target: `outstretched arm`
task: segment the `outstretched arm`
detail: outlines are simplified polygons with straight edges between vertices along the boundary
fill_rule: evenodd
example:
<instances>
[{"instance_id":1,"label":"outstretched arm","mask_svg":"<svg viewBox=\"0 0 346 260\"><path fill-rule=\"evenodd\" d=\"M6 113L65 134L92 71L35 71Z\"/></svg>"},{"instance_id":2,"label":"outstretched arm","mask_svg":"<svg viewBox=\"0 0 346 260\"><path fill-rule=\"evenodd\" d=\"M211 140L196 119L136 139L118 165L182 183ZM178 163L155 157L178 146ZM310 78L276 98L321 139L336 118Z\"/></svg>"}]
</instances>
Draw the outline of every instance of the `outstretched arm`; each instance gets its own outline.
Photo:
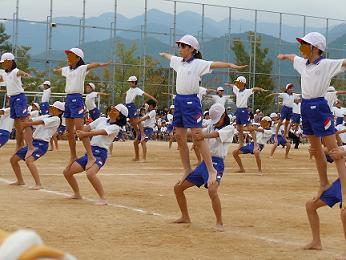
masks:
<instances>
[{"instance_id":1,"label":"outstretched arm","mask_svg":"<svg viewBox=\"0 0 346 260\"><path fill-rule=\"evenodd\" d=\"M113 61L110 61L106 63L92 63L87 65L87 71L91 71L89 70L102 67L106 67L109 66L112 62Z\"/></svg>"},{"instance_id":2,"label":"outstretched arm","mask_svg":"<svg viewBox=\"0 0 346 260\"><path fill-rule=\"evenodd\" d=\"M336 93L337 95L342 94L346 94L346 91L336 91Z\"/></svg>"},{"instance_id":3,"label":"outstretched arm","mask_svg":"<svg viewBox=\"0 0 346 260\"><path fill-rule=\"evenodd\" d=\"M24 77L28 78L32 76L30 74L25 72L21 70L20 69L17 73L17 76Z\"/></svg>"},{"instance_id":4,"label":"outstretched arm","mask_svg":"<svg viewBox=\"0 0 346 260\"><path fill-rule=\"evenodd\" d=\"M253 90L253 92L268 92L269 90L264 89L260 87L254 87Z\"/></svg>"},{"instance_id":5,"label":"outstretched arm","mask_svg":"<svg viewBox=\"0 0 346 260\"><path fill-rule=\"evenodd\" d=\"M161 56L166 59L169 60L171 60L171 57L174 56L168 53L163 52L159 54L161 55L159 56Z\"/></svg>"},{"instance_id":6,"label":"outstretched arm","mask_svg":"<svg viewBox=\"0 0 346 260\"><path fill-rule=\"evenodd\" d=\"M150 99L152 99L156 101L157 103L157 99L149 94L145 92L142 94Z\"/></svg>"},{"instance_id":7,"label":"outstretched arm","mask_svg":"<svg viewBox=\"0 0 346 260\"><path fill-rule=\"evenodd\" d=\"M174 96L174 94L164 92L160 93L164 95Z\"/></svg>"},{"instance_id":8,"label":"outstretched arm","mask_svg":"<svg viewBox=\"0 0 346 260\"><path fill-rule=\"evenodd\" d=\"M346 67L346 59L344 59L343 62L342 66L345 67Z\"/></svg>"},{"instance_id":9,"label":"outstretched arm","mask_svg":"<svg viewBox=\"0 0 346 260\"><path fill-rule=\"evenodd\" d=\"M53 72L58 75L61 75L62 73L62 68L56 68L52 70L54 71Z\"/></svg>"},{"instance_id":10,"label":"outstretched arm","mask_svg":"<svg viewBox=\"0 0 346 260\"><path fill-rule=\"evenodd\" d=\"M295 57L298 55L292 54L278 54L277 58L281 60L289 60L293 62Z\"/></svg>"},{"instance_id":11,"label":"outstretched arm","mask_svg":"<svg viewBox=\"0 0 346 260\"><path fill-rule=\"evenodd\" d=\"M98 92L98 95L101 96L108 96L111 94L108 93Z\"/></svg>"},{"instance_id":12,"label":"outstretched arm","mask_svg":"<svg viewBox=\"0 0 346 260\"><path fill-rule=\"evenodd\" d=\"M222 68L238 69L242 69L247 67L249 65L236 65L232 63L229 63L216 61L214 63L213 61L210 67L211 69Z\"/></svg>"},{"instance_id":13,"label":"outstretched arm","mask_svg":"<svg viewBox=\"0 0 346 260\"><path fill-rule=\"evenodd\" d=\"M77 136L81 139L82 139L86 137L90 137L102 135L103 136L108 136L108 133L104 129L93 131L84 131L84 128L83 131L79 130L76 131Z\"/></svg>"},{"instance_id":14,"label":"outstretched arm","mask_svg":"<svg viewBox=\"0 0 346 260\"><path fill-rule=\"evenodd\" d=\"M272 93L268 95L265 97L277 96L280 94L278 93Z\"/></svg>"}]
</instances>

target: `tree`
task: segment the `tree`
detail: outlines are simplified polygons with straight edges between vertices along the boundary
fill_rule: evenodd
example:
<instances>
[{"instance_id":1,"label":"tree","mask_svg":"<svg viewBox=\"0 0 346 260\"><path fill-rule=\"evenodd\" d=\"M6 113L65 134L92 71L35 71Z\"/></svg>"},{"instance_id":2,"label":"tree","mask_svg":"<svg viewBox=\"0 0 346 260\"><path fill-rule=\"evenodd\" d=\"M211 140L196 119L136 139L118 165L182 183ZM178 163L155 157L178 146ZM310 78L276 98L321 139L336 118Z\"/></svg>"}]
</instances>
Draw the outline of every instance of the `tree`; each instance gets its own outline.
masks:
<instances>
[{"instance_id":1,"label":"tree","mask_svg":"<svg viewBox=\"0 0 346 260\"><path fill-rule=\"evenodd\" d=\"M267 58L268 52L268 48L261 48L261 38L258 34L256 37L256 65L255 63L256 74L254 79L250 72L249 79L255 80L255 87L261 87L270 91L274 90L274 83L270 75L272 71L273 63L271 59ZM244 45L240 38L233 41L233 45L232 49L235 54L236 60L236 64L253 64L254 61L253 56L255 48L255 42L254 40L255 36L254 32L248 32L248 40L250 44L251 62L250 59L250 55L246 50ZM252 97L255 98L254 103L253 109L260 108L263 112L268 112L272 111L273 103L273 98L266 98L267 93L263 92L259 93ZM251 71L250 66L249 69Z\"/></svg>"}]
</instances>

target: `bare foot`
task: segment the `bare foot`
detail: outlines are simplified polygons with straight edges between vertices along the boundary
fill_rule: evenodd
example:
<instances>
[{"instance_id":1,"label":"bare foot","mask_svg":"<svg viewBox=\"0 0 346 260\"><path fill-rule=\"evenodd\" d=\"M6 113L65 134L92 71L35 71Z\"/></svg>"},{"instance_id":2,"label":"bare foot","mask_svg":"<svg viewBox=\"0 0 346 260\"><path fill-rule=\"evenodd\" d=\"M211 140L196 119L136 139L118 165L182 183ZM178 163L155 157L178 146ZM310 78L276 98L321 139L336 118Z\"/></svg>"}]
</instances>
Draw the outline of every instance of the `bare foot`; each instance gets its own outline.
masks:
<instances>
[{"instance_id":1,"label":"bare foot","mask_svg":"<svg viewBox=\"0 0 346 260\"><path fill-rule=\"evenodd\" d=\"M322 247L321 242L316 242L312 241L312 242L308 244L303 247L304 250L322 250Z\"/></svg>"},{"instance_id":2,"label":"bare foot","mask_svg":"<svg viewBox=\"0 0 346 260\"><path fill-rule=\"evenodd\" d=\"M335 259L338 260L346 260L346 252L345 252L341 255L336 257Z\"/></svg>"},{"instance_id":3,"label":"bare foot","mask_svg":"<svg viewBox=\"0 0 346 260\"><path fill-rule=\"evenodd\" d=\"M76 200L83 199L81 195L77 194L73 194L73 195L65 197L67 199L71 199Z\"/></svg>"},{"instance_id":4,"label":"bare foot","mask_svg":"<svg viewBox=\"0 0 346 260\"><path fill-rule=\"evenodd\" d=\"M35 149L28 149L28 150L25 156L25 159L30 158L28 157L32 156L33 152L34 154Z\"/></svg>"},{"instance_id":5,"label":"bare foot","mask_svg":"<svg viewBox=\"0 0 346 260\"><path fill-rule=\"evenodd\" d=\"M87 170L91 168L96 162L96 160L93 156L93 158L88 159L88 161L86 165L85 170Z\"/></svg>"},{"instance_id":6,"label":"bare foot","mask_svg":"<svg viewBox=\"0 0 346 260\"><path fill-rule=\"evenodd\" d=\"M260 170L257 174L258 176L262 176L263 174L262 170L261 172Z\"/></svg>"},{"instance_id":7,"label":"bare foot","mask_svg":"<svg viewBox=\"0 0 346 260\"><path fill-rule=\"evenodd\" d=\"M132 161L136 161L134 162L141 160L138 158L133 158Z\"/></svg>"},{"instance_id":8,"label":"bare foot","mask_svg":"<svg viewBox=\"0 0 346 260\"><path fill-rule=\"evenodd\" d=\"M272 159L273 159L273 155L270 155L269 158Z\"/></svg>"},{"instance_id":9,"label":"bare foot","mask_svg":"<svg viewBox=\"0 0 346 260\"><path fill-rule=\"evenodd\" d=\"M286 156L285 155L285 159L292 159L290 157Z\"/></svg>"},{"instance_id":10,"label":"bare foot","mask_svg":"<svg viewBox=\"0 0 346 260\"><path fill-rule=\"evenodd\" d=\"M187 223L191 223L191 222L190 218L186 218L182 217L178 219L172 222L172 223L179 224Z\"/></svg>"},{"instance_id":11,"label":"bare foot","mask_svg":"<svg viewBox=\"0 0 346 260\"><path fill-rule=\"evenodd\" d=\"M214 231L217 232L224 232L225 231L224 228L223 224L216 224L215 228L214 226Z\"/></svg>"},{"instance_id":12,"label":"bare foot","mask_svg":"<svg viewBox=\"0 0 346 260\"><path fill-rule=\"evenodd\" d=\"M103 206L104 205L108 205L108 202L104 199L100 199L94 204L96 205Z\"/></svg>"},{"instance_id":13,"label":"bare foot","mask_svg":"<svg viewBox=\"0 0 346 260\"><path fill-rule=\"evenodd\" d=\"M245 169L240 169L236 171L234 172L236 173L245 173Z\"/></svg>"},{"instance_id":14,"label":"bare foot","mask_svg":"<svg viewBox=\"0 0 346 260\"><path fill-rule=\"evenodd\" d=\"M143 163L147 163L149 162L145 159L144 158L143 160L139 162Z\"/></svg>"},{"instance_id":15,"label":"bare foot","mask_svg":"<svg viewBox=\"0 0 346 260\"><path fill-rule=\"evenodd\" d=\"M31 186L27 189L32 190L39 190L43 188L42 185L33 185L35 186Z\"/></svg>"},{"instance_id":16,"label":"bare foot","mask_svg":"<svg viewBox=\"0 0 346 260\"><path fill-rule=\"evenodd\" d=\"M8 185L17 186L25 185L25 183L24 182L20 182L16 181L16 182L11 183Z\"/></svg>"}]
</instances>

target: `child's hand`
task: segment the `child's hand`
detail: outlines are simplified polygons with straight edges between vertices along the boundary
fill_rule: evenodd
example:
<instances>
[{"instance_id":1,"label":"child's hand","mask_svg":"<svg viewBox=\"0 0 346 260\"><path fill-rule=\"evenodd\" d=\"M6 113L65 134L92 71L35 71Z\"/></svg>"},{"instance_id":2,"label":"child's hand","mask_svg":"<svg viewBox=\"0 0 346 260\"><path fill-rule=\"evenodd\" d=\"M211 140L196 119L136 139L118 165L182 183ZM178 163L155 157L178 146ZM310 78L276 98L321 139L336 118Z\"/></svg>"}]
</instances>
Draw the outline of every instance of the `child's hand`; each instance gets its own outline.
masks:
<instances>
[{"instance_id":1,"label":"child's hand","mask_svg":"<svg viewBox=\"0 0 346 260\"><path fill-rule=\"evenodd\" d=\"M343 158L345 155L346 157L346 151L344 149L340 147L341 148L335 148L330 151L329 150L329 155L335 160L339 160Z\"/></svg>"},{"instance_id":2,"label":"child's hand","mask_svg":"<svg viewBox=\"0 0 346 260\"><path fill-rule=\"evenodd\" d=\"M204 140L204 136L202 132L198 132L194 134L193 135L193 139L196 141L203 141Z\"/></svg>"},{"instance_id":3,"label":"child's hand","mask_svg":"<svg viewBox=\"0 0 346 260\"><path fill-rule=\"evenodd\" d=\"M76 134L79 139L82 139L86 137L87 136L87 132L81 131L82 130L78 130L77 129Z\"/></svg>"},{"instance_id":4,"label":"child's hand","mask_svg":"<svg viewBox=\"0 0 346 260\"><path fill-rule=\"evenodd\" d=\"M277 57L278 59L283 60L285 59L285 55L283 54L278 54Z\"/></svg>"}]
</instances>

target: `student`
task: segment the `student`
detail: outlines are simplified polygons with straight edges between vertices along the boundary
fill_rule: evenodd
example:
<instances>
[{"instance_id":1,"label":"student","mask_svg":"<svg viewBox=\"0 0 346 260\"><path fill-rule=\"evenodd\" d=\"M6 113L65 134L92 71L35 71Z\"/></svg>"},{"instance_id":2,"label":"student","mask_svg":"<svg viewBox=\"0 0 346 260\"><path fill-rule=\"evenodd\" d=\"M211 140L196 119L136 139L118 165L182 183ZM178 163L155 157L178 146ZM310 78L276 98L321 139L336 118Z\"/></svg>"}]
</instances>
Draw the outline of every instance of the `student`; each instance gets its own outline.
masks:
<instances>
[{"instance_id":1,"label":"student","mask_svg":"<svg viewBox=\"0 0 346 260\"><path fill-rule=\"evenodd\" d=\"M119 132L121 127L125 125L128 114L128 110L122 103L115 106L111 106L107 115L108 118L102 116L88 125L84 125L83 130L77 130L77 136L80 138L91 138L91 145L93 154L97 161L88 169L86 168L88 157L86 154L74 161L70 168L66 168L64 171L64 176L73 190L74 194L69 198L74 199L82 199L79 189L77 181L73 174L85 171L88 179L100 197L96 204L99 205L107 205L102 184L96 175L105 164L107 159L107 153L113 141Z\"/></svg>"},{"instance_id":2,"label":"student","mask_svg":"<svg viewBox=\"0 0 346 260\"><path fill-rule=\"evenodd\" d=\"M210 175L205 161L202 161L192 172L187 174L184 172L182 176L175 185L174 188L175 195L181 212L181 217L173 223L189 223L191 222L187 207L186 198L184 192L187 189L193 186L201 187L203 185L207 188L216 219L215 231L224 231L221 210L221 203L218 194L218 190L224 170L224 161L227 155L229 146L232 142L234 133L234 127L230 125L230 121L224 107L221 104L217 103L212 105L209 112L211 123L208 127L203 129L203 132L197 133L199 134L194 137L199 140L205 140L211 152L213 166L217 173L215 176Z\"/></svg>"},{"instance_id":3,"label":"student","mask_svg":"<svg viewBox=\"0 0 346 260\"><path fill-rule=\"evenodd\" d=\"M22 124L22 128L31 128L32 126L36 126L36 130L33 134L33 139L34 151L30 157L25 158L26 153L27 155L28 146L26 146L17 151L10 159L11 165L17 179L18 180L11 185L23 185L25 184L23 179L19 162L20 160L24 160L33 177L35 182L34 186L30 187L30 189L37 190L41 189L42 187L38 171L34 163L38 159L45 155L48 149L48 145L51 138L56 131L60 123L60 117L64 111L64 103L57 101L50 107L50 115L43 115L35 118L31 121L28 121Z\"/></svg>"},{"instance_id":4,"label":"student","mask_svg":"<svg viewBox=\"0 0 346 260\"><path fill-rule=\"evenodd\" d=\"M85 99L85 103L86 107L89 112L89 117L94 121L100 117L100 112L98 107L97 107L95 102L97 97L100 96L107 96L110 94L100 92L96 92L96 86L91 82L89 82L85 87L85 91L87 94Z\"/></svg>"},{"instance_id":5,"label":"student","mask_svg":"<svg viewBox=\"0 0 346 260\"><path fill-rule=\"evenodd\" d=\"M332 111L334 115L336 120L335 124L336 126L343 123L344 113L346 110L346 108L342 107L342 102L339 100L337 100L334 107L333 107Z\"/></svg>"},{"instance_id":6,"label":"student","mask_svg":"<svg viewBox=\"0 0 346 260\"><path fill-rule=\"evenodd\" d=\"M308 138L312 149L316 151L314 154L315 158L316 167L318 171L320 180L320 187L315 198L319 198L321 195L329 186L327 175L327 164L322 145L322 141L329 151L338 147L335 136L334 118L324 97L330 84L331 79L338 74L344 71L346 66L346 60L342 59L338 60L324 58L322 55L326 48L326 39L322 34L315 32L306 34L303 38L296 38L300 44L300 50L303 56L302 58L294 54L279 54L277 57L282 60L290 60L295 68L301 76L302 102L301 108L302 116L303 132ZM346 173L345 160L342 158L335 160L335 162L342 186L342 194L346 196Z\"/></svg>"},{"instance_id":7,"label":"student","mask_svg":"<svg viewBox=\"0 0 346 260\"><path fill-rule=\"evenodd\" d=\"M337 130L336 134L337 140L339 146L344 145L346 145L346 109L344 112L343 119L343 123L336 126L336 130Z\"/></svg>"},{"instance_id":8,"label":"student","mask_svg":"<svg viewBox=\"0 0 346 260\"><path fill-rule=\"evenodd\" d=\"M49 81L44 81L43 86L43 93L40 106L40 114L43 115L49 114L49 104L51 93L51 82Z\"/></svg>"},{"instance_id":9,"label":"student","mask_svg":"<svg viewBox=\"0 0 346 260\"><path fill-rule=\"evenodd\" d=\"M130 76L128 80L129 88L127 92L126 93L125 104L128 109L129 113L129 117L130 123L136 134L136 139L138 139L140 134L144 139L145 134L143 128L141 124L139 124L138 119L139 115L137 113L137 108L134 102L137 96L143 96L143 95L149 98L150 99L157 101L154 97L149 94L145 92L137 86L138 82L137 77L135 76ZM141 141L143 140L138 140Z\"/></svg>"},{"instance_id":10,"label":"student","mask_svg":"<svg viewBox=\"0 0 346 260\"><path fill-rule=\"evenodd\" d=\"M224 88L220 86L216 89L216 95L213 95L211 96L214 104L217 103L219 103L223 105L224 107L226 103L229 99L230 99L231 95L224 95Z\"/></svg>"},{"instance_id":11,"label":"student","mask_svg":"<svg viewBox=\"0 0 346 260\"><path fill-rule=\"evenodd\" d=\"M134 141L134 145L135 155L134 161L138 161L140 160L139 153L139 144L141 144L143 153L143 162L146 162L147 154L147 148L146 144L154 132L154 128L156 124L156 106L157 104L155 100L151 99L146 102L148 106L147 112L143 117L138 120L138 124L142 124L142 126L144 130L144 135L146 136L140 138L136 138Z\"/></svg>"},{"instance_id":12,"label":"student","mask_svg":"<svg viewBox=\"0 0 346 260\"><path fill-rule=\"evenodd\" d=\"M312 241L305 246L304 245L304 249L309 250L322 250L322 245L320 235L320 223L319 216L316 210L322 207L329 206L331 209L335 204L340 203L340 209L343 201L342 198L342 192L341 185L339 177L337 180L323 192L319 198L314 198L306 202L306 210L312 234ZM339 147L341 148L336 148L330 151L330 155L335 159L345 158L346 154L346 147ZM345 240L346 238L346 212L343 207L340 213L343 229ZM342 255L335 258L340 260L346 258L346 250ZM310 151L313 153L316 151L312 150Z\"/></svg>"},{"instance_id":13,"label":"student","mask_svg":"<svg viewBox=\"0 0 346 260\"><path fill-rule=\"evenodd\" d=\"M295 97L297 97L297 94L293 93L294 84L290 83L288 84L287 84L285 88L285 92L281 93L273 93L268 95L267 97L276 96L283 99L282 100L282 107L280 113L280 119L276 127L275 136L275 142L278 142L277 141L279 130L283 122L284 121L285 121L284 128L284 133L283 137L285 140L288 136L288 128L291 118L293 114L293 108Z\"/></svg>"},{"instance_id":14,"label":"student","mask_svg":"<svg viewBox=\"0 0 346 260\"><path fill-rule=\"evenodd\" d=\"M84 103L82 95L84 92L84 82L87 72L91 71L92 69L109 66L112 62L104 63L98 63L84 64L84 54L82 50L78 48L73 48L64 51L67 57L68 66L62 68L54 69L54 72L63 76L66 77L66 82L65 91L67 94L65 105L65 111L64 116L66 119L66 129L68 133L67 137L68 139L70 150L70 159L66 167L69 168L76 159L77 157L76 149L75 130L82 130L84 123ZM83 144L87 152L88 158L86 169L91 168L93 164L95 164L96 160L92 153L90 145L90 138L81 138Z\"/></svg>"},{"instance_id":15,"label":"student","mask_svg":"<svg viewBox=\"0 0 346 260\"><path fill-rule=\"evenodd\" d=\"M0 148L4 146L8 141L10 137L10 133L12 132L14 121L10 116L9 99L7 99L6 102L6 107L2 109L0 109Z\"/></svg>"},{"instance_id":16,"label":"student","mask_svg":"<svg viewBox=\"0 0 346 260\"><path fill-rule=\"evenodd\" d=\"M58 139L65 135L65 130L66 126L65 119L62 115L60 124L56 132L52 137L50 141L50 146L49 151L59 150ZM65 106L65 102L62 102L64 106ZM55 145L55 149L54 147Z\"/></svg>"},{"instance_id":17,"label":"student","mask_svg":"<svg viewBox=\"0 0 346 260\"><path fill-rule=\"evenodd\" d=\"M298 126L301 122L301 100L300 96L296 95L294 98L294 100L292 112L293 112L292 117L292 123L294 124L298 124Z\"/></svg>"},{"instance_id":18,"label":"student","mask_svg":"<svg viewBox=\"0 0 346 260\"><path fill-rule=\"evenodd\" d=\"M27 153L24 158L30 157L34 151L34 147L32 143L32 128L26 128L23 132L21 124L28 122L28 111L27 98L24 93L21 78L24 77L29 77L31 76L27 73L18 69L17 66L14 55L11 52L2 54L0 62L2 66L6 73L3 75L2 80L5 81L7 94L10 98L10 117L14 120L14 124L16 131L16 150L19 150L23 145L23 137L28 147Z\"/></svg>"},{"instance_id":19,"label":"student","mask_svg":"<svg viewBox=\"0 0 346 260\"><path fill-rule=\"evenodd\" d=\"M186 35L176 42L179 48L180 57L175 56L167 53L160 53L160 55L170 61L170 67L174 69L177 73L176 82L176 92L177 94L174 101L175 108L173 122L174 127L175 125L176 137L179 148L180 155L186 176L192 171L189 155L189 149L187 143L187 129L191 127L191 131L193 139L201 134L202 130L202 113L200 100L197 96L199 89L199 82L202 76L212 72L213 69L222 68L228 68L239 69L247 67L245 66L239 66L229 63L208 61L202 60L202 56L199 50L199 44L196 38L191 35ZM215 178L217 173L213 167L211 159L210 152L206 143L203 139L196 142L201 154L206 165L211 179Z\"/></svg>"},{"instance_id":20,"label":"student","mask_svg":"<svg viewBox=\"0 0 346 260\"><path fill-rule=\"evenodd\" d=\"M272 121L271 117L266 116L264 117L263 117L260 124L261 126L257 128L255 126L252 130L256 132L256 137L259 148L260 149L255 149L254 142L248 143L247 145L237 149L233 151L233 156L237 163L240 168L239 172L244 173L245 171L241 159L239 155L244 154L254 154L258 168L258 175L262 175L262 171L260 154L263 149L265 145L270 139L273 133L270 129Z\"/></svg>"},{"instance_id":21,"label":"student","mask_svg":"<svg viewBox=\"0 0 346 260\"><path fill-rule=\"evenodd\" d=\"M274 152L275 152L277 147L279 146L286 147L285 152L285 159L289 159L288 155L291 148L291 144L288 138L284 138L284 127L282 124L280 128L279 127L279 132L276 134L277 125L280 124L280 120L276 120L278 121L274 124L273 125L272 129L271 129L274 134L273 133L272 137L274 140L274 142L272 146L270 154L270 158L273 158Z\"/></svg>"},{"instance_id":22,"label":"student","mask_svg":"<svg viewBox=\"0 0 346 260\"><path fill-rule=\"evenodd\" d=\"M246 77L240 76L235 80L235 84L225 84L233 87L233 92L236 97L236 122L239 139L239 149L244 145L244 139L243 132L248 130L251 134L254 142L255 149L259 149L256 141L256 135L252 128L252 125L250 121L250 115L248 107L248 98L256 92L265 92L269 91L262 88L255 87L250 89L246 89Z\"/></svg>"},{"instance_id":23,"label":"student","mask_svg":"<svg viewBox=\"0 0 346 260\"><path fill-rule=\"evenodd\" d=\"M333 86L329 86L325 95L326 96L324 96L328 103L328 105L331 111L332 111L333 106L334 106L338 99L337 96L338 95L346 94L346 91L336 91L336 90Z\"/></svg>"}]
</instances>

